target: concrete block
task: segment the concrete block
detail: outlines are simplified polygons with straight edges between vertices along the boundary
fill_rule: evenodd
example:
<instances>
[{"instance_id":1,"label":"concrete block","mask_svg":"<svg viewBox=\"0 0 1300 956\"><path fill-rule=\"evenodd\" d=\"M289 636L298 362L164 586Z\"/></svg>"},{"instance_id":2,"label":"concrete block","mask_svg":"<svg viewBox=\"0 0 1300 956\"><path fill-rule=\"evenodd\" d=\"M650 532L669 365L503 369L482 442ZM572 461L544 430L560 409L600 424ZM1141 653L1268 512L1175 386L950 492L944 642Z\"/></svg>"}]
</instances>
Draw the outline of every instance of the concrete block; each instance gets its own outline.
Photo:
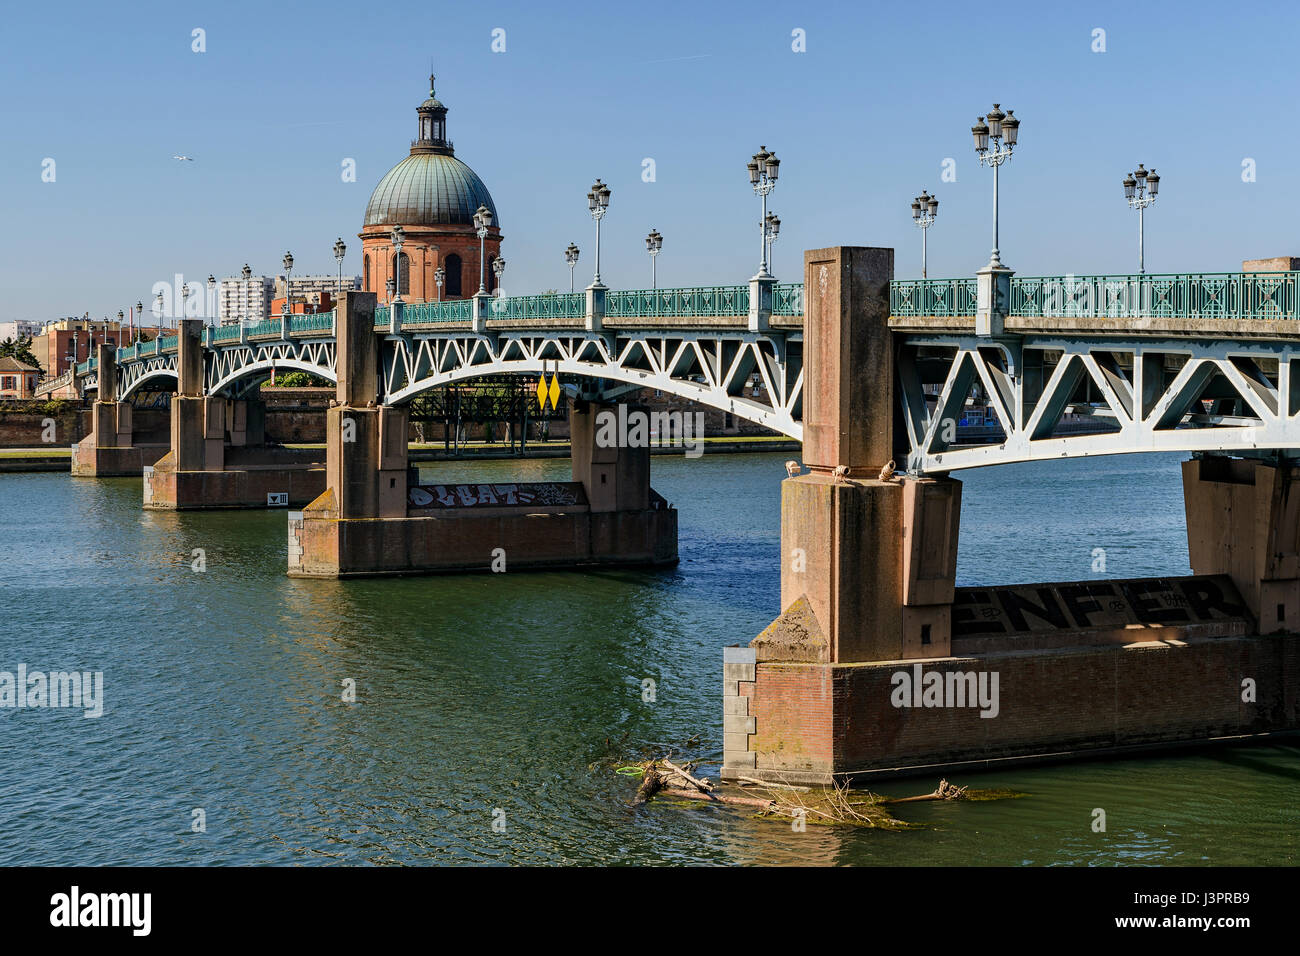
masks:
<instances>
[{"instance_id":1,"label":"concrete block","mask_svg":"<svg viewBox=\"0 0 1300 956\"><path fill-rule=\"evenodd\" d=\"M725 752L722 766L725 768L746 769L756 769L757 752L747 752Z\"/></svg>"},{"instance_id":2,"label":"concrete block","mask_svg":"<svg viewBox=\"0 0 1300 956\"><path fill-rule=\"evenodd\" d=\"M723 726L724 734L755 734L755 717L736 714L724 714ZM739 699L746 700L744 697Z\"/></svg>"},{"instance_id":3,"label":"concrete block","mask_svg":"<svg viewBox=\"0 0 1300 956\"><path fill-rule=\"evenodd\" d=\"M724 679L723 686L723 694L724 698L731 697L735 697L739 695L739 682L736 680L730 680Z\"/></svg>"},{"instance_id":4,"label":"concrete block","mask_svg":"<svg viewBox=\"0 0 1300 956\"><path fill-rule=\"evenodd\" d=\"M752 647L723 647L723 658L724 664L730 663L739 664L754 664L756 660L755 652Z\"/></svg>"},{"instance_id":5,"label":"concrete block","mask_svg":"<svg viewBox=\"0 0 1300 956\"><path fill-rule=\"evenodd\" d=\"M748 749L749 735L745 733L728 733L724 732L724 753L731 752L742 752Z\"/></svg>"},{"instance_id":6,"label":"concrete block","mask_svg":"<svg viewBox=\"0 0 1300 956\"><path fill-rule=\"evenodd\" d=\"M756 679L755 675L756 665L753 663L746 664L730 663L723 663L724 679L729 681L733 680L738 681L752 681Z\"/></svg>"},{"instance_id":7,"label":"concrete block","mask_svg":"<svg viewBox=\"0 0 1300 956\"><path fill-rule=\"evenodd\" d=\"M737 696L733 697L724 697L723 702L723 709L724 717L728 715L748 715L748 710L749 698L744 696Z\"/></svg>"}]
</instances>

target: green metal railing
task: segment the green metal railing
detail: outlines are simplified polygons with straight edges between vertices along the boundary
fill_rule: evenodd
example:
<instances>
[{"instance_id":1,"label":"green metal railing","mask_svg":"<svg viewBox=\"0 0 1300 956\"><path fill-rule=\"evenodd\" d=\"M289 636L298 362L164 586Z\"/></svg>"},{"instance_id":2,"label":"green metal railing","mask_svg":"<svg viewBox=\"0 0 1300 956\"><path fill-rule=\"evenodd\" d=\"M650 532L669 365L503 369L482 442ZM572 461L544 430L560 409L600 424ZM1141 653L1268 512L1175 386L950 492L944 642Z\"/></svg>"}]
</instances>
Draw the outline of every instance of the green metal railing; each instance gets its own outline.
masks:
<instances>
[{"instance_id":1,"label":"green metal railing","mask_svg":"<svg viewBox=\"0 0 1300 956\"><path fill-rule=\"evenodd\" d=\"M586 312L586 293L560 293L540 295L502 297L492 299L490 303L490 318L497 319L584 319Z\"/></svg>"},{"instance_id":2,"label":"green metal railing","mask_svg":"<svg viewBox=\"0 0 1300 956\"><path fill-rule=\"evenodd\" d=\"M1022 317L1102 318L1196 318L1252 320L1300 318L1300 272L1258 273L1250 273L1021 277L1011 278L1008 315ZM891 315L903 316L967 317L976 315L976 279L947 280L895 280L890 287Z\"/></svg>"},{"instance_id":3,"label":"green metal railing","mask_svg":"<svg viewBox=\"0 0 1300 956\"><path fill-rule=\"evenodd\" d=\"M448 322L467 322L471 320L473 312L473 299L462 299L430 303L404 304L402 308L402 326L414 325L433 324Z\"/></svg>"},{"instance_id":4,"label":"green metal railing","mask_svg":"<svg viewBox=\"0 0 1300 956\"><path fill-rule=\"evenodd\" d=\"M374 326L376 329L381 328L387 328L390 324L390 309L386 306L379 306L375 308L374 317Z\"/></svg>"},{"instance_id":5,"label":"green metal railing","mask_svg":"<svg viewBox=\"0 0 1300 956\"><path fill-rule=\"evenodd\" d=\"M306 314L298 314L290 316L290 333L310 334L323 332L332 334L334 330L334 319L336 313L332 310L324 313Z\"/></svg>"},{"instance_id":6,"label":"green metal railing","mask_svg":"<svg viewBox=\"0 0 1300 956\"><path fill-rule=\"evenodd\" d=\"M803 283L793 283L791 284L779 284L774 287L772 311L774 315L789 316L800 316L804 315Z\"/></svg>"},{"instance_id":7,"label":"green metal railing","mask_svg":"<svg viewBox=\"0 0 1300 956\"><path fill-rule=\"evenodd\" d=\"M897 280L890 282L890 315L903 316L974 316L976 309L976 279Z\"/></svg>"},{"instance_id":8,"label":"green metal railing","mask_svg":"<svg viewBox=\"0 0 1300 956\"><path fill-rule=\"evenodd\" d=\"M605 298L605 316L610 317L638 317L747 316L749 309L749 286L716 286L711 287L606 292Z\"/></svg>"},{"instance_id":9,"label":"green metal railing","mask_svg":"<svg viewBox=\"0 0 1300 956\"><path fill-rule=\"evenodd\" d=\"M274 318L250 324L247 328L247 336L252 337L270 335L281 335L282 323L280 318Z\"/></svg>"},{"instance_id":10,"label":"green metal railing","mask_svg":"<svg viewBox=\"0 0 1300 956\"><path fill-rule=\"evenodd\" d=\"M1297 272L1252 273L1018 277L1011 279L1011 316L1043 317L1117 318L1158 317L1258 320L1263 319L1297 319Z\"/></svg>"},{"instance_id":11,"label":"green metal railing","mask_svg":"<svg viewBox=\"0 0 1300 956\"><path fill-rule=\"evenodd\" d=\"M168 335L161 337L158 341L158 350L165 351L178 348L178 335Z\"/></svg>"},{"instance_id":12,"label":"green metal railing","mask_svg":"<svg viewBox=\"0 0 1300 956\"><path fill-rule=\"evenodd\" d=\"M212 340L215 343L238 341L240 338L241 329L239 325L224 325L213 328Z\"/></svg>"},{"instance_id":13,"label":"green metal railing","mask_svg":"<svg viewBox=\"0 0 1300 956\"><path fill-rule=\"evenodd\" d=\"M76 365L76 375L85 375L93 366L93 359L88 359L88 360L81 362Z\"/></svg>"}]
</instances>

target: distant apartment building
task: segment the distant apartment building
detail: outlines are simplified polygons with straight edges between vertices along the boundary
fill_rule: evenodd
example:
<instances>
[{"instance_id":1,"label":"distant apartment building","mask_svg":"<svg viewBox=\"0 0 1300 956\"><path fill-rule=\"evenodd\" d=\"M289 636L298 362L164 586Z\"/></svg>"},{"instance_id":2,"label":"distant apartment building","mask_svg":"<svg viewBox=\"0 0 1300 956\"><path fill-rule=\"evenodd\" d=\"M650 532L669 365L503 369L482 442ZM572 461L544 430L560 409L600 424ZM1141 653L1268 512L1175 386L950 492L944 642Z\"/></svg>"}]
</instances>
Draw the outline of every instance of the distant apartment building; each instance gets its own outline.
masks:
<instances>
[{"instance_id":1,"label":"distant apartment building","mask_svg":"<svg viewBox=\"0 0 1300 956\"><path fill-rule=\"evenodd\" d=\"M40 321L20 320L0 321L0 340L9 339L20 339L41 334L45 323Z\"/></svg>"},{"instance_id":2,"label":"distant apartment building","mask_svg":"<svg viewBox=\"0 0 1300 956\"><path fill-rule=\"evenodd\" d=\"M254 276L246 265L241 276L224 278L220 284L218 310L219 320L222 325L250 324L262 321L269 317L275 280L267 276Z\"/></svg>"},{"instance_id":3,"label":"distant apartment building","mask_svg":"<svg viewBox=\"0 0 1300 956\"><path fill-rule=\"evenodd\" d=\"M246 265L243 275L222 280L220 288L219 314L222 325L249 324L272 318L280 313L285 294L285 281L283 276L254 276ZM323 301L331 303L327 308L331 308L340 280L334 275L291 276L289 286L294 306L292 312L315 311ZM355 290L361 287L361 276L344 276L342 280L342 290Z\"/></svg>"},{"instance_id":4,"label":"distant apartment building","mask_svg":"<svg viewBox=\"0 0 1300 956\"><path fill-rule=\"evenodd\" d=\"M310 275L306 276L293 276L288 283L292 302L321 302L321 294L328 294L332 301L340 287L340 279L334 275ZM357 290L361 288L361 276L343 276L341 287L342 291ZM274 281L274 299L283 299L285 294L285 281L283 276L277 276Z\"/></svg>"}]
</instances>

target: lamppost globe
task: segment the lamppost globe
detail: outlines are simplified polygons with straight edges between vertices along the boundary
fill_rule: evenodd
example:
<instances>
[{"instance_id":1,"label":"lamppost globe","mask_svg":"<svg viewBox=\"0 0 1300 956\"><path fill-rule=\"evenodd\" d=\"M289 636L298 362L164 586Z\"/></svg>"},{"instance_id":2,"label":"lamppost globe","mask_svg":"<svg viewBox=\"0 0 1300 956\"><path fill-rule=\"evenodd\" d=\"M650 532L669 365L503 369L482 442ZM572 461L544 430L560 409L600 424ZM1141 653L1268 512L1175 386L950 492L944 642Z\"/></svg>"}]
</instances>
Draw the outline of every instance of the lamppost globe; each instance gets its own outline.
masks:
<instances>
[{"instance_id":1,"label":"lamppost globe","mask_svg":"<svg viewBox=\"0 0 1300 956\"><path fill-rule=\"evenodd\" d=\"M440 265L435 271L434 276L437 292L437 301L441 302L442 287L445 281L446 275L445 269Z\"/></svg>"}]
</instances>

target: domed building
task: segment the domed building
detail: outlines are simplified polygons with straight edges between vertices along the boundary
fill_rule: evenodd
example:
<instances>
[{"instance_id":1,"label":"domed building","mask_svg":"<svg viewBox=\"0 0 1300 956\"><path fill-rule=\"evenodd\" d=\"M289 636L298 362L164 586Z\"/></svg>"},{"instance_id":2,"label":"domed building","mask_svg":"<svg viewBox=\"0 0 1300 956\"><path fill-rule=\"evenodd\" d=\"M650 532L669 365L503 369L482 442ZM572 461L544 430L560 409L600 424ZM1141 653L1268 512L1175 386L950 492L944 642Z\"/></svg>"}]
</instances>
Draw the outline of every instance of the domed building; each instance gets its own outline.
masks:
<instances>
[{"instance_id":1,"label":"domed building","mask_svg":"<svg viewBox=\"0 0 1300 956\"><path fill-rule=\"evenodd\" d=\"M485 206L492 212L492 225L485 241L485 286L491 292L496 284L491 262L500 254L501 236L495 206L486 185L470 167L455 157L452 143L446 137L446 108L434 95L434 77L430 75L430 95L417 109L419 130L408 155L382 178L370 196L361 233L363 260L363 290L376 292L380 303L388 303L387 281L396 273L404 302L433 302L439 298L434 276L439 267L445 270L442 300L468 298L478 292L480 272L480 242L472 221L478 207ZM399 224L405 233L399 270L391 237L391 229Z\"/></svg>"}]
</instances>

